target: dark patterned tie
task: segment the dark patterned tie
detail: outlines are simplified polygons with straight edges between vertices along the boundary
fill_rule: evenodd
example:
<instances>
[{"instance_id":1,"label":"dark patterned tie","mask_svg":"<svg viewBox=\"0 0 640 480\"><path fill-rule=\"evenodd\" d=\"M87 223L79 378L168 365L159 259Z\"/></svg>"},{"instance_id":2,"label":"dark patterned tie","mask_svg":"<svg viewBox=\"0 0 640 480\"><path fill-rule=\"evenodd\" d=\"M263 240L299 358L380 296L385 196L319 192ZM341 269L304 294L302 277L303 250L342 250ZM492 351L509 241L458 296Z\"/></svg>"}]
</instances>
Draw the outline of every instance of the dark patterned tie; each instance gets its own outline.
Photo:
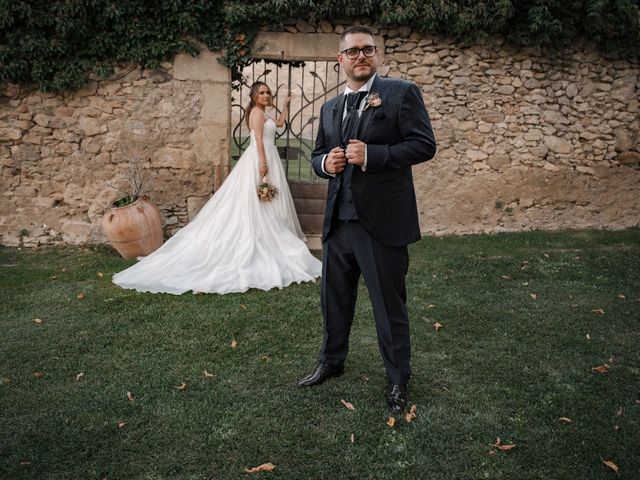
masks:
<instances>
[{"instance_id":1,"label":"dark patterned tie","mask_svg":"<svg viewBox=\"0 0 640 480\"><path fill-rule=\"evenodd\" d=\"M358 113L358 108L363 98L368 94L365 90L360 92L354 92L346 95L346 115L343 120L342 125L342 134L341 139L343 148L346 148L350 139L354 138L356 133L359 118Z\"/></svg>"},{"instance_id":2,"label":"dark patterned tie","mask_svg":"<svg viewBox=\"0 0 640 480\"><path fill-rule=\"evenodd\" d=\"M349 140L355 138L359 121L358 108L362 100L367 94L367 92L357 92L347 94L346 103L346 109L347 111L342 123L342 130L341 134L342 146L345 150ZM359 219L353 203L351 187L351 179L354 165L347 163L342 174L342 187L339 192L338 197L338 215L340 220L348 221Z\"/></svg>"}]
</instances>

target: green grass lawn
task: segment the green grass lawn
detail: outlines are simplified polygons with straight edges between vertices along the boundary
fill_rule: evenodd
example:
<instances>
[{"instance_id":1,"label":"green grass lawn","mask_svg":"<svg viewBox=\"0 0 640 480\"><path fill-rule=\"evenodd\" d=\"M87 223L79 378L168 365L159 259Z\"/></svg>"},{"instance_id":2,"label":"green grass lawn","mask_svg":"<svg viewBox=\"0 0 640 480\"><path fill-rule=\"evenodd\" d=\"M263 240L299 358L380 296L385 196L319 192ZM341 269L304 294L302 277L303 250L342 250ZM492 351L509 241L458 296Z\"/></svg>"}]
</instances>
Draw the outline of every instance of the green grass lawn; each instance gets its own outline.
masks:
<instances>
[{"instance_id":1,"label":"green grass lawn","mask_svg":"<svg viewBox=\"0 0 640 480\"><path fill-rule=\"evenodd\" d=\"M318 479L611 479L619 477L602 462L611 460L620 468L620 478L637 479L640 475L640 230L616 232L529 233L425 239L410 247L411 265L408 277L409 308L412 321L413 377L408 390L418 416L409 424L399 415L393 429L386 424L389 415L384 402L385 376L378 352L371 307L364 287L360 293L345 374L313 389L297 389L294 382L313 367L321 336L318 284L295 285L282 290L224 295L152 295L123 290L111 284L111 276L130 264L108 248L0 249L0 479L222 479L243 478ZM273 472L246 474L244 470L270 461L276 466ZM497 439L517 447L503 452L491 446ZM353 403L355 412L343 407L341 399ZM607 364L607 371L599 374L591 368Z\"/></svg>"}]
</instances>

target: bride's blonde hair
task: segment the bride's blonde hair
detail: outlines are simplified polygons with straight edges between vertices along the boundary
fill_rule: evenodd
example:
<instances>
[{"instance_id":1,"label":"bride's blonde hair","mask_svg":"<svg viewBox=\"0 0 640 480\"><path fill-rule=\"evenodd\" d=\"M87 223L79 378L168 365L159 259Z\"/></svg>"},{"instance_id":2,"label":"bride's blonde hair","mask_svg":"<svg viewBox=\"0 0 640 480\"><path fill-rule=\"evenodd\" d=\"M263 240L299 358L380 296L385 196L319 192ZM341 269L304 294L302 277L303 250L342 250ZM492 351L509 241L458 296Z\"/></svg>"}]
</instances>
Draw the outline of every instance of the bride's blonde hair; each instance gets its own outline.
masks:
<instances>
[{"instance_id":1,"label":"bride's blonde hair","mask_svg":"<svg viewBox=\"0 0 640 480\"><path fill-rule=\"evenodd\" d=\"M246 109L246 122L249 127L249 120L250 114L254 107L256 106L255 99L261 86L266 86L272 96L272 92L270 88L266 83L261 81L257 81L251 85L250 90L250 101Z\"/></svg>"}]
</instances>

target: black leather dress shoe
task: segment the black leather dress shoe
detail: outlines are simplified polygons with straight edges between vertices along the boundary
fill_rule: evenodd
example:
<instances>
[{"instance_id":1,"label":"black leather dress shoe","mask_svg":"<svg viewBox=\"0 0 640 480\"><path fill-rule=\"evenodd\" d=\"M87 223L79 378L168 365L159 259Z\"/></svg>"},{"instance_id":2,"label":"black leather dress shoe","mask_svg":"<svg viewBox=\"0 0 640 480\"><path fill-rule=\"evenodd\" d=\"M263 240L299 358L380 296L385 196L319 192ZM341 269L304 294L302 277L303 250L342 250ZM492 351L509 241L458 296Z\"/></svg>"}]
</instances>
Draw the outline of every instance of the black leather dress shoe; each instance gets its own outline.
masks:
<instances>
[{"instance_id":1,"label":"black leather dress shoe","mask_svg":"<svg viewBox=\"0 0 640 480\"><path fill-rule=\"evenodd\" d=\"M388 393L387 398L387 402L390 409L393 413L399 413L403 411L406 407L408 402L407 397L406 384L390 384Z\"/></svg>"},{"instance_id":2,"label":"black leather dress shoe","mask_svg":"<svg viewBox=\"0 0 640 480\"><path fill-rule=\"evenodd\" d=\"M320 384L328 378L341 375L343 373L344 367L342 366L338 367L325 363L320 362L312 373L298 381L297 386L300 387L308 387Z\"/></svg>"}]
</instances>

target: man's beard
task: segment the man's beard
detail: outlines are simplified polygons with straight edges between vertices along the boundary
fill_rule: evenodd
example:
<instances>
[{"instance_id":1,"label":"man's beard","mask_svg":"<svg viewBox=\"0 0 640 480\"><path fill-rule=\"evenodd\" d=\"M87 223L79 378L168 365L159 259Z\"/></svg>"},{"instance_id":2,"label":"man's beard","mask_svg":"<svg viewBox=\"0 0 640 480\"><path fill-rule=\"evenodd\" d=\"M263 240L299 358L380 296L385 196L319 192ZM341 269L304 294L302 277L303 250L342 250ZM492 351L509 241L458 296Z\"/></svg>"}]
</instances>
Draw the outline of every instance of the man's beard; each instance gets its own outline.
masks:
<instances>
[{"instance_id":1,"label":"man's beard","mask_svg":"<svg viewBox=\"0 0 640 480\"><path fill-rule=\"evenodd\" d=\"M352 71L352 76L353 80L358 81L365 81L371 78L376 71L376 69L370 65L368 64L362 64L361 66L363 65L369 67L369 71L366 73L361 73L357 74L355 73L356 69L359 66L355 66Z\"/></svg>"}]
</instances>

